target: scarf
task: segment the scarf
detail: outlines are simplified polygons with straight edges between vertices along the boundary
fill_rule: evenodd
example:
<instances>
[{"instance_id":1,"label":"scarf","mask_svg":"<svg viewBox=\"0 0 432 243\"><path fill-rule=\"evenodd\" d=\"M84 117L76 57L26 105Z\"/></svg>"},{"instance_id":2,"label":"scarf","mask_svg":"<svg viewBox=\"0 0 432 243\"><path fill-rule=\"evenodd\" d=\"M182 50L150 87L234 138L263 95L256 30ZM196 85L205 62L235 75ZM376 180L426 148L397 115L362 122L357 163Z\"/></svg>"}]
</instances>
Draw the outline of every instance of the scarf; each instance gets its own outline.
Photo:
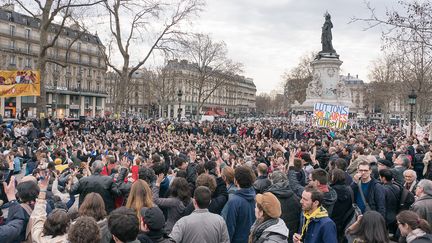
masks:
<instances>
[{"instance_id":1,"label":"scarf","mask_svg":"<svg viewBox=\"0 0 432 243\"><path fill-rule=\"evenodd\" d=\"M417 238L422 236L426 234L424 231L419 228L415 229L408 234L406 238L407 243L409 243L413 241Z\"/></svg>"},{"instance_id":2,"label":"scarf","mask_svg":"<svg viewBox=\"0 0 432 243\"><path fill-rule=\"evenodd\" d=\"M327 211L324 207L320 206L320 207L316 209L316 210L309 214L308 213L304 213L304 217L306 220L303 226L302 227L301 235L301 239L304 240L304 237L308 229L308 227L310 223L313 219L317 219L321 218L328 217L328 215Z\"/></svg>"},{"instance_id":3,"label":"scarf","mask_svg":"<svg viewBox=\"0 0 432 243\"><path fill-rule=\"evenodd\" d=\"M276 219L272 218L261 223L260 224L257 220L254 224L251 229L251 233L249 237L249 243L257 242L263 233L265 229L266 229L269 227L278 223L279 219L277 217Z\"/></svg>"}]
</instances>

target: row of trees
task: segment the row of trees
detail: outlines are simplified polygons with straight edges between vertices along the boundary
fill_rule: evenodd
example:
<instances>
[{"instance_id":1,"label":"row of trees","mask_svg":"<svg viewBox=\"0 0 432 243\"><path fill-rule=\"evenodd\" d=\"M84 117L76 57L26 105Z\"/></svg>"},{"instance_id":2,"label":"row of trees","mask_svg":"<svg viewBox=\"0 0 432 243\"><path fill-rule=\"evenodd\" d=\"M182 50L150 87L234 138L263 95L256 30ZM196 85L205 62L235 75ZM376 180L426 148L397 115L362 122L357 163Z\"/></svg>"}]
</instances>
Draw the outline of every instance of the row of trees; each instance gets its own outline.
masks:
<instances>
[{"instance_id":1,"label":"row of trees","mask_svg":"<svg viewBox=\"0 0 432 243\"><path fill-rule=\"evenodd\" d=\"M48 58L48 51L55 46L64 29L72 24L77 27L77 32L86 33L99 26L92 25L95 19L101 20L107 24L102 25L109 34L100 47L101 52L108 68L113 71L118 79L116 86L114 112L118 113L124 110L133 84L131 82L133 74L146 65L150 57L161 58L167 60L175 56L179 56L196 64L194 71L199 74L187 80L198 93L199 109L215 90L226 84L227 80L223 74L236 74L241 72L241 65L230 60L227 56L227 48L224 42L214 42L207 34L192 34L185 31L185 26L190 23L202 10L204 6L204 0L152 0L148 1L132 0L50 0L43 1L35 0L14 0L23 12L35 18L40 19L39 32L40 49L38 55L38 68L41 73L41 94L37 100L37 114L46 113L46 97L45 82L47 74L47 63L51 62L65 68L68 64L68 60L60 61L55 61ZM165 102L165 97L172 96L165 88L167 78L172 79L167 70L162 67L155 69L150 81L155 89L155 95ZM79 34L70 44L69 48L80 38ZM92 22L87 25L88 19Z\"/></svg>"},{"instance_id":2,"label":"row of trees","mask_svg":"<svg viewBox=\"0 0 432 243\"><path fill-rule=\"evenodd\" d=\"M382 27L383 31L382 35L384 51L382 57L375 61L372 65L369 76L369 80L371 81L367 100L372 101L381 106L384 114L388 114L392 102L399 102L405 105L409 93L413 90L418 94L416 109L416 113L417 121L424 122L427 118L426 116L432 112L431 104L432 100L432 56L432 5L431 1L399 1L397 9L402 9L398 11L387 11L384 17L379 17L379 15L370 3L365 3L370 12L370 17L366 18L353 18L353 21L361 21L367 23L367 30L378 26Z\"/></svg>"}]
</instances>

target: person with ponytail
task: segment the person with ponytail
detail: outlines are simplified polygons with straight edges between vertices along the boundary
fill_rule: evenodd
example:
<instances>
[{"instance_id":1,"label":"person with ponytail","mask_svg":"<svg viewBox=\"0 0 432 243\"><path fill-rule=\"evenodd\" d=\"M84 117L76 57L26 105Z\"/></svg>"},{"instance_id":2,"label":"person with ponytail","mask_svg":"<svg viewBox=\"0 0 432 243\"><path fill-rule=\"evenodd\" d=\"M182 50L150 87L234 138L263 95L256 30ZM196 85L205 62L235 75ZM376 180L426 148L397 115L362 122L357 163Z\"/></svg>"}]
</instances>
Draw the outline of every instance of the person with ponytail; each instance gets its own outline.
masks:
<instances>
[{"instance_id":1,"label":"person with ponytail","mask_svg":"<svg viewBox=\"0 0 432 243\"><path fill-rule=\"evenodd\" d=\"M426 220L420 218L418 214L410 210L406 210L401 212L396 216L398 227L400 231L402 236L405 237L405 243L427 243L432 242L432 228Z\"/></svg>"}]
</instances>

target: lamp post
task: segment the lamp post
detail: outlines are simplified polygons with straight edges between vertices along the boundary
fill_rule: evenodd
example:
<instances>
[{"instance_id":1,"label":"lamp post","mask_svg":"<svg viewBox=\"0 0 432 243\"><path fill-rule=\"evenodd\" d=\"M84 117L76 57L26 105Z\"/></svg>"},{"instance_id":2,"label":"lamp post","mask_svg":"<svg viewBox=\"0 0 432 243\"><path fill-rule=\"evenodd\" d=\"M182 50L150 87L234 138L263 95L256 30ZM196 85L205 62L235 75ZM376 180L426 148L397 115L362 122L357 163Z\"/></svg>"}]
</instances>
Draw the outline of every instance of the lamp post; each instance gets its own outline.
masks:
<instances>
[{"instance_id":1,"label":"lamp post","mask_svg":"<svg viewBox=\"0 0 432 243\"><path fill-rule=\"evenodd\" d=\"M178 116L177 114L178 118L178 122L180 122L181 118L182 109L181 106L181 102L183 93L181 89L179 89L177 93L179 105L178 108Z\"/></svg>"},{"instance_id":2,"label":"lamp post","mask_svg":"<svg viewBox=\"0 0 432 243\"><path fill-rule=\"evenodd\" d=\"M82 71L80 68L79 71L77 75L77 82L79 95L78 98L79 96L78 103L79 107L78 112L78 119L81 115L81 89L82 75Z\"/></svg>"},{"instance_id":3,"label":"lamp post","mask_svg":"<svg viewBox=\"0 0 432 243\"><path fill-rule=\"evenodd\" d=\"M408 103L410 106L410 136L414 135L413 134L414 126L413 127L414 117L413 115L414 111L414 107L416 104L417 95L416 94L414 89L413 88L411 92L408 96L409 100L408 99Z\"/></svg>"},{"instance_id":4,"label":"lamp post","mask_svg":"<svg viewBox=\"0 0 432 243\"><path fill-rule=\"evenodd\" d=\"M57 108L58 106L58 92L57 88L58 84L58 80L60 75L59 71L56 68L53 72L53 76L54 90L55 100L53 100L54 106L55 104L54 109L55 113L52 114L56 116L54 117L57 118L58 114Z\"/></svg>"}]
</instances>

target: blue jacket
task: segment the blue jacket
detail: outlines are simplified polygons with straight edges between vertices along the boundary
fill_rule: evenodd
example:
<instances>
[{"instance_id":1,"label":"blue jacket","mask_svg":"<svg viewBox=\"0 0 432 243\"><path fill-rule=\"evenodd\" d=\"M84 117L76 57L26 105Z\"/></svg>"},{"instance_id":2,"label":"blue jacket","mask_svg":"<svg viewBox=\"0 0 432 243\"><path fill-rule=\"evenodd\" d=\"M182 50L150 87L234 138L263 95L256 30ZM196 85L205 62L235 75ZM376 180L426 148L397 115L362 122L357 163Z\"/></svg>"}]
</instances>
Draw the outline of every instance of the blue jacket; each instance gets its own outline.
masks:
<instances>
[{"instance_id":1,"label":"blue jacket","mask_svg":"<svg viewBox=\"0 0 432 243\"><path fill-rule=\"evenodd\" d=\"M309 243L325 243L338 242L337 237L337 232L335 223L328 217L324 217L322 218L312 219L308 226L307 230L303 238L302 242ZM302 215L299 230L300 235L302 228L305 221L305 219L302 213Z\"/></svg>"},{"instance_id":2,"label":"blue jacket","mask_svg":"<svg viewBox=\"0 0 432 243\"><path fill-rule=\"evenodd\" d=\"M225 219L231 243L241 243L248 242L248 238L250 231L251 226L252 226L256 219L255 216L255 190L251 187L246 189L242 188L233 193L229 199L222 212L222 217Z\"/></svg>"}]
</instances>

